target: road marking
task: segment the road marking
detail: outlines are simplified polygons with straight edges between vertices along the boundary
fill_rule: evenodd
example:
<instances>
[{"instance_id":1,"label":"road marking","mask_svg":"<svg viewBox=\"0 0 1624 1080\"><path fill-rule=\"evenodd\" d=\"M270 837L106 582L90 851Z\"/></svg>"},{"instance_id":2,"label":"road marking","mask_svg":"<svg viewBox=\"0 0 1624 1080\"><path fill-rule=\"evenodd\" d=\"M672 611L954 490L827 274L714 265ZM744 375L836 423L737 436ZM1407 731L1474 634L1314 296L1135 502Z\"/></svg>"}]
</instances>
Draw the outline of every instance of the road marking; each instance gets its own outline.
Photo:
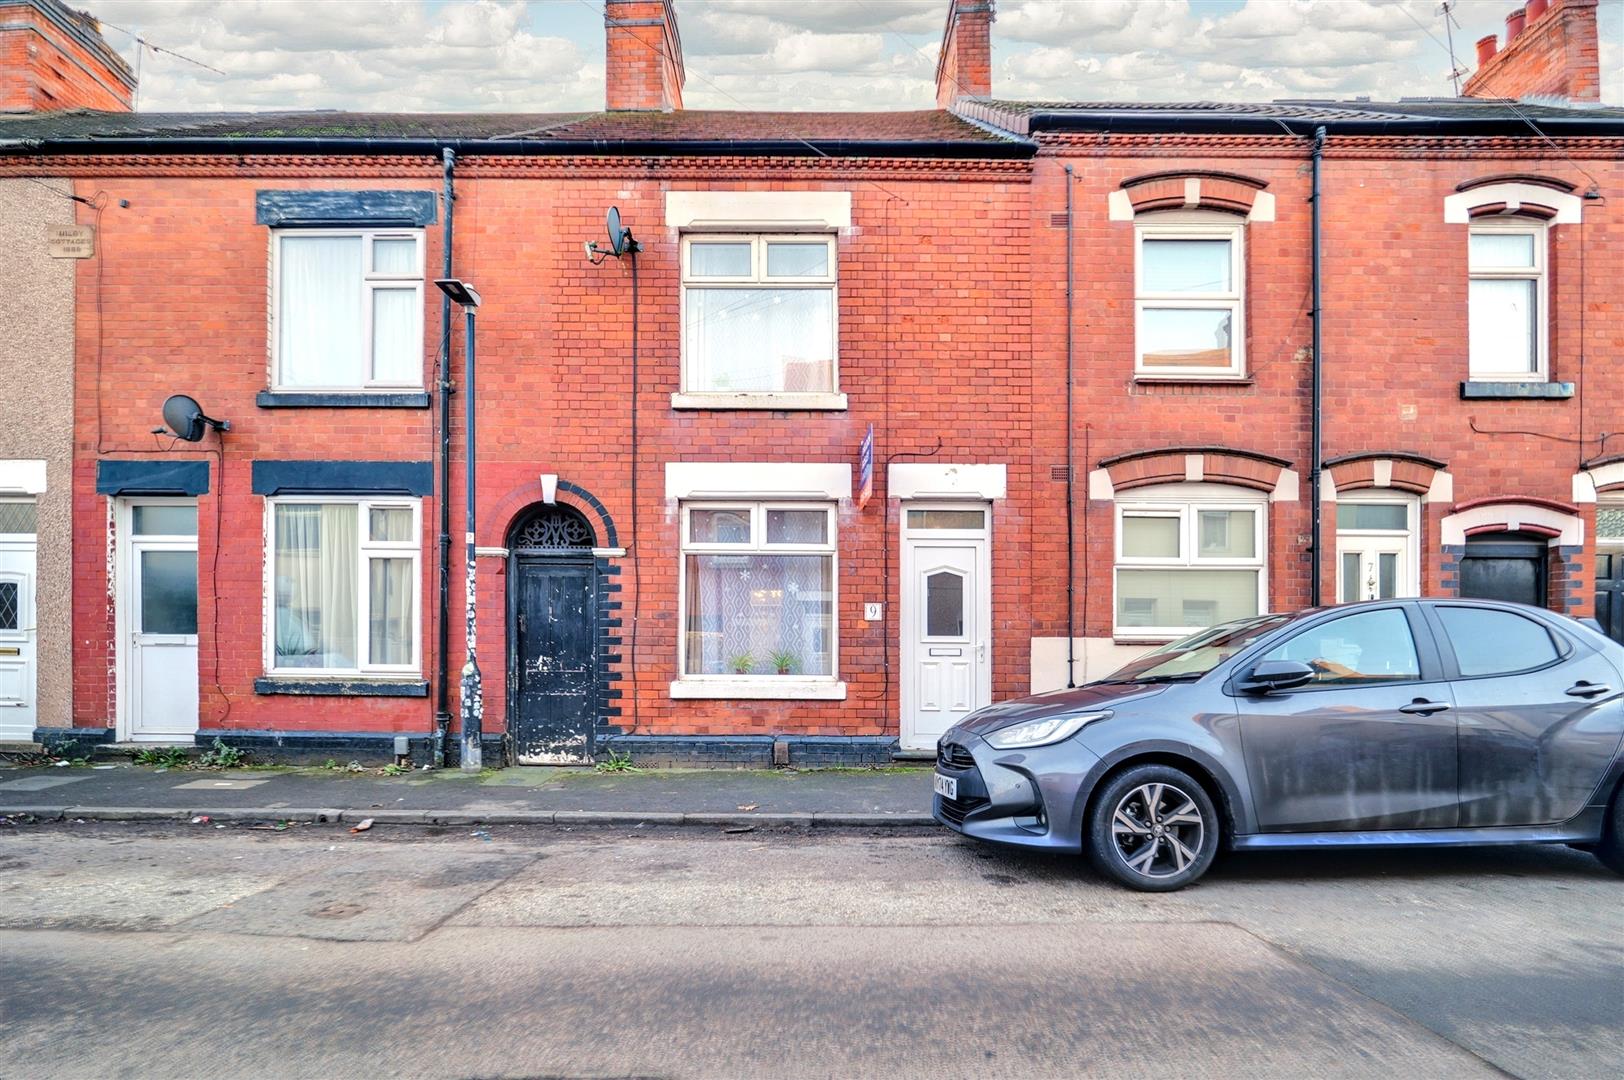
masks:
<instances>
[{"instance_id":1,"label":"road marking","mask_svg":"<svg viewBox=\"0 0 1624 1080\"><path fill-rule=\"evenodd\" d=\"M234 790L245 790L265 783L267 779L238 779L224 780L200 779L173 786L174 790L195 789Z\"/></svg>"},{"instance_id":2,"label":"road marking","mask_svg":"<svg viewBox=\"0 0 1624 1080\"><path fill-rule=\"evenodd\" d=\"M36 776L0 783L0 790L27 791L38 791L88 779L88 776L47 776Z\"/></svg>"}]
</instances>

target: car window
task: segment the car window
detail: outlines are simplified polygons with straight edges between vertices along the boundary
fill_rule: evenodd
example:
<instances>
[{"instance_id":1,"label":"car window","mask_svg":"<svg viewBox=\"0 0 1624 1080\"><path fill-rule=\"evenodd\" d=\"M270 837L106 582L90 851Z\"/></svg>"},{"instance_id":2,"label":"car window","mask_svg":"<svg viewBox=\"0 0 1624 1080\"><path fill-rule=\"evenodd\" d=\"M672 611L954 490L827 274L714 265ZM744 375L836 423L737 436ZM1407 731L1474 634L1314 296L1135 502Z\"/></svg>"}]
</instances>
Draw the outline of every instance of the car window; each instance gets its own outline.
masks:
<instances>
[{"instance_id":1,"label":"car window","mask_svg":"<svg viewBox=\"0 0 1624 1080\"><path fill-rule=\"evenodd\" d=\"M1355 613L1320 624L1293 637L1260 659L1282 661L1297 661L1308 664L1316 673L1312 685L1331 686L1357 686L1418 679L1420 674L1418 655L1406 616L1401 609L1389 608Z\"/></svg>"},{"instance_id":2,"label":"car window","mask_svg":"<svg viewBox=\"0 0 1624 1080\"><path fill-rule=\"evenodd\" d=\"M1543 666L1556 660L1560 654L1549 631L1536 621L1516 613L1483 608L1448 606L1438 606L1437 611L1455 655L1460 673L1464 678L1525 671Z\"/></svg>"}]
</instances>

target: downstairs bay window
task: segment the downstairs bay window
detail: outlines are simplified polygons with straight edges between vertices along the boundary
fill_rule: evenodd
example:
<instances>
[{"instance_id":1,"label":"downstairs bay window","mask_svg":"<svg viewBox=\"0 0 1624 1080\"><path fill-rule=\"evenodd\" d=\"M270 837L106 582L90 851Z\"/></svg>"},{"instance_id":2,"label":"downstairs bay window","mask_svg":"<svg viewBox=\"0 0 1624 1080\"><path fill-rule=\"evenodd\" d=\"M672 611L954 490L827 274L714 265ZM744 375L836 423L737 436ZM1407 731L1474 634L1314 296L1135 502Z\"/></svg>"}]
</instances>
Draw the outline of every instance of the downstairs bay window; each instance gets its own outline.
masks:
<instances>
[{"instance_id":1,"label":"downstairs bay window","mask_svg":"<svg viewBox=\"0 0 1624 1080\"><path fill-rule=\"evenodd\" d=\"M1147 491L1117 504L1114 635L1121 639L1164 640L1230 620L1257 615L1264 610L1265 527L1267 504L1263 499L1230 498L1231 493L1187 490L1188 485Z\"/></svg>"},{"instance_id":2,"label":"downstairs bay window","mask_svg":"<svg viewBox=\"0 0 1624 1080\"><path fill-rule=\"evenodd\" d=\"M771 687L780 680L834 684L836 648L835 600L836 556L834 506L816 503L684 503L682 517L680 680L717 684L717 688Z\"/></svg>"},{"instance_id":3,"label":"downstairs bay window","mask_svg":"<svg viewBox=\"0 0 1624 1080\"><path fill-rule=\"evenodd\" d=\"M268 583L270 609L267 667L271 674L417 674L418 670L418 613L420 609L419 499L277 499L269 504Z\"/></svg>"}]
</instances>

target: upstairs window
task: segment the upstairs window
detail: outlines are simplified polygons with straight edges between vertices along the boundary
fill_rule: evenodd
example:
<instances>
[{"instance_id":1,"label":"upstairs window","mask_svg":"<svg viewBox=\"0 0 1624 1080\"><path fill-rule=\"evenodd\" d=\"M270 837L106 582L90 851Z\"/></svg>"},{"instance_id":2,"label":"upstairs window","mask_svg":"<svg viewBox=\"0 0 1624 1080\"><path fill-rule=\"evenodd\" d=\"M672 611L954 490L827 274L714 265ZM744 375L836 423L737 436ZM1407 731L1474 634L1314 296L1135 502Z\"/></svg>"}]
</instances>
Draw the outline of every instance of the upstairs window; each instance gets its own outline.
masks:
<instances>
[{"instance_id":1,"label":"upstairs window","mask_svg":"<svg viewBox=\"0 0 1624 1080\"><path fill-rule=\"evenodd\" d=\"M276 389L343 391L423 387L423 247L421 230L334 230L300 229L273 232L273 385Z\"/></svg>"},{"instance_id":2,"label":"upstairs window","mask_svg":"<svg viewBox=\"0 0 1624 1080\"><path fill-rule=\"evenodd\" d=\"M837 330L836 242L833 236L822 234L758 235L728 234L686 236L682 244L683 391L690 394L830 394L837 390L836 348Z\"/></svg>"},{"instance_id":3,"label":"upstairs window","mask_svg":"<svg viewBox=\"0 0 1624 1080\"><path fill-rule=\"evenodd\" d=\"M1546 228L1542 223L1524 221L1474 224L1469 231L1469 377L1486 380L1546 380Z\"/></svg>"},{"instance_id":4,"label":"upstairs window","mask_svg":"<svg viewBox=\"0 0 1624 1080\"><path fill-rule=\"evenodd\" d=\"M1243 222L1229 215L1210 213L1167 213L1145 216L1136 222L1136 375L1193 378L1232 377L1244 374L1244 297Z\"/></svg>"}]
</instances>

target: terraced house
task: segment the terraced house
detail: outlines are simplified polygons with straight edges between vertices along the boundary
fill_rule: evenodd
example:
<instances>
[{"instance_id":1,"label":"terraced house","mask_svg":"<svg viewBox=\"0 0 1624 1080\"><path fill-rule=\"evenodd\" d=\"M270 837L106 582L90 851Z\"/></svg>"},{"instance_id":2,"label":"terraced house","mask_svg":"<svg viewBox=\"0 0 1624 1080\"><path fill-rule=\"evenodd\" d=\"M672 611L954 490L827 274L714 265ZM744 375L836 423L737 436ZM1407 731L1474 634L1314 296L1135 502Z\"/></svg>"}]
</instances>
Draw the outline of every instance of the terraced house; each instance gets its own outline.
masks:
<instances>
[{"instance_id":1,"label":"terraced house","mask_svg":"<svg viewBox=\"0 0 1624 1080\"><path fill-rule=\"evenodd\" d=\"M932 751L937 733L987 701L1095 678L1132 653L1236 615L1377 596L1455 594L1513 597L1624 626L1624 411L1611 391L1623 376L1624 110L1600 105L1594 1L1555 2L1481 50L1469 97L1433 101L1133 104L1001 101L992 86L993 3L949 0L934 111L835 113L684 111L681 37L668 0L608 0L606 111L586 114L159 114L63 107L0 119L0 178L13 217L19 187L55 186L46 204L94 230L94 251L37 278L72 318L72 705L36 721L42 741L223 741L288 754L459 757L469 598L484 686L477 744L485 761L570 762L622 751L645 763L874 763ZM477 320L442 293L434 279L457 279L477 289ZM41 34L91 33L42 18ZM198 407L164 416L174 394Z\"/></svg>"}]
</instances>

